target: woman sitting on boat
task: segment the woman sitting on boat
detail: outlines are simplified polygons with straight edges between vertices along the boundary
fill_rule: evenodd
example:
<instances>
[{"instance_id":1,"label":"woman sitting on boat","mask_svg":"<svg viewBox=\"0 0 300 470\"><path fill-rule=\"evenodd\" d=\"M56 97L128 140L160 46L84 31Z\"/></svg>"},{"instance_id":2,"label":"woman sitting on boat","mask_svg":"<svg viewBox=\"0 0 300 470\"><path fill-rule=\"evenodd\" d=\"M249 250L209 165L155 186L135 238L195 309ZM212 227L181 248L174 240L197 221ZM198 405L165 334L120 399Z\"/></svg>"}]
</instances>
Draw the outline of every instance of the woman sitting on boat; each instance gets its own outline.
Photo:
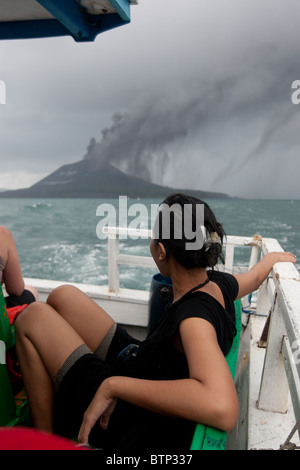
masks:
<instances>
[{"instance_id":1,"label":"woman sitting on boat","mask_svg":"<svg viewBox=\"0 0 300 470\"><path fill-rule=\"evenodd\" d=\"M207 204L192 197L178 194L167 197L162 207L176 208L169 220L169 233L164 236L164 211L160 210L150 246L150 250L160 272L172 279L174 300L157 326L143 342L134 339L103 310L83 293L71 286L61 286L50 294L46 304L36 303L29 306L15 321L17 349L35 427L72 438L78 435L79 441L107 450L141 449L146 450L189 449L196 422L206 424L226 431L234 428L238 414L238 402L232 377L225 358L235 334L234 300L255 291L268 275L274 263L281 261L296 261L291 253L269 253L247 273L233 275L219 272L214 269L221 254L224 231ZM192 212L184 213L187 205ZM204 213L197 209L204 208Z\"/></svg>"},{"instance_id":2,"label":"woman sitting on boat","mask_svg":"<svg viewBox=\"0 0 300 470\"><path fill-rule=\"evenodd\" d=\"M15 308L18 306L26 305L38 299L38 293L34 287L30 286L25 286L15 242L11 232L7 227L0 226L0 284L4 283L8 295L5 298L7 308Z\"/></svg>"}]
</instances>

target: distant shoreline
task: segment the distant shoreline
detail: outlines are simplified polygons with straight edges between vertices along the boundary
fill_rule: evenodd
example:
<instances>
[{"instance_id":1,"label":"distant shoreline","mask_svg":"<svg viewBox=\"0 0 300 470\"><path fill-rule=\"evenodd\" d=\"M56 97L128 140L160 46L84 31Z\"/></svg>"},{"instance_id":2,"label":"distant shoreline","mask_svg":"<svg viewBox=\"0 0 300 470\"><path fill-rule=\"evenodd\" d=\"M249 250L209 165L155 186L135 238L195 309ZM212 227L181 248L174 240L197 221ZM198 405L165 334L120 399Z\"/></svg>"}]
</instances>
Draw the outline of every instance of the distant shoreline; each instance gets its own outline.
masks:
<instances>
[{"instance_id":1,"label":"distant shoreline","mask_svg":"<svg viewBox=\"0 0 300 470\"><path fill-rule=\"evenodd\" d=\"M236 198L220 192L201 190L172 188L156 184L131 175L126 174L117 168L108 163L103 164L100 168L96 168L85 160L63 166L38 182L28 188L4 191L0 191L0 198L53 198L70 199L79 198L84 199L101 198L105 199L118 197L122 195L132 198L163 198L172 193L184 193L192 195L201 199L209 199L213 198L224 199L234 199Z\"/></svg>"}]
</instances>

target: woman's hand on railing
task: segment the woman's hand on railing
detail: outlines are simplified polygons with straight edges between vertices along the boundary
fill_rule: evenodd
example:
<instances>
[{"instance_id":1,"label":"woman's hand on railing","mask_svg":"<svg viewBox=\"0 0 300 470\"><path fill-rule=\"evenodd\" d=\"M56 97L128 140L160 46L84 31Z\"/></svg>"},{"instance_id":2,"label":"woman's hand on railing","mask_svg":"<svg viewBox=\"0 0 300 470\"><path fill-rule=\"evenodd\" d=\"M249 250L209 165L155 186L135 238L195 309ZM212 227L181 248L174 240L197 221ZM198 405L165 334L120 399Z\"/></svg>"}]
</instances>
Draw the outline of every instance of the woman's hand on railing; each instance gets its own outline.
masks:
<instances>
[{"instance_id":1,"label":"woman's hand on railing","mask_svg":"<svg viewBox=\"0 0 300 470\"><path fill-rule=\"evenodd\" d=\"M237 298L240 298L253 292L257 290L269 274L273 266L278 262L292 262L294 265L296 262L296 256L291 253L282 251L284 252L269 252L255 265L247 272L245 273L235 275L239 285L239 290Z\"/></svg>"}]
</instances>

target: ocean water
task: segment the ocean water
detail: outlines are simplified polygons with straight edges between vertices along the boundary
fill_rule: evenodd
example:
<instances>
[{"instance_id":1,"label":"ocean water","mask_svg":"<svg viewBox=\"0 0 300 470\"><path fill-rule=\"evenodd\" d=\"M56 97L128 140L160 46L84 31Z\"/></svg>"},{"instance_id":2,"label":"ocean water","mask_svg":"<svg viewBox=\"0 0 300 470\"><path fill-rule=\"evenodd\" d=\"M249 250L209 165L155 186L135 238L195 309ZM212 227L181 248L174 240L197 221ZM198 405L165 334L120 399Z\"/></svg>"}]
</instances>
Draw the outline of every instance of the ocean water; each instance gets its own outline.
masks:
<instances>
[{"instance_id":1,"label":"ocean water","mask_svg":"<svg viewBox=\"0 0 300 470\"><path fill-rule=\"evenodd\" d=\"M107 284L108 275L107 268L107 240L97 237L97 226L103 218L97 214L97 208L103 204L109 204L116 209L116 221L118 222L119 200L79 199L0 199L0 225L5 225L10 229L15 239L24 277L42 278L72 282L81 282L100 285ZM208 203L214 211L218 220L222 223L227 235L251 236L256 234L277 239L285 251L290 251L297 255L297 268L300 269L300 200L275 200L209 199ZM120 269L120 279L121 287L140 289L148 289L155 270L144 268L127 268ZM144 255L149 255L149 240L135 239L120 240L120 252ZM127 200L128 209L135 204L142 204L149 215L149 219L144 221L144 228L151 228L151 207L160 202L159 200L146 199L136 200ZM246 264L247 260L242 253L237 253L237 263ZM138 213L132 212L136 215L128 218L128 222L136 219Z\"/></svg>"}]
</instances>

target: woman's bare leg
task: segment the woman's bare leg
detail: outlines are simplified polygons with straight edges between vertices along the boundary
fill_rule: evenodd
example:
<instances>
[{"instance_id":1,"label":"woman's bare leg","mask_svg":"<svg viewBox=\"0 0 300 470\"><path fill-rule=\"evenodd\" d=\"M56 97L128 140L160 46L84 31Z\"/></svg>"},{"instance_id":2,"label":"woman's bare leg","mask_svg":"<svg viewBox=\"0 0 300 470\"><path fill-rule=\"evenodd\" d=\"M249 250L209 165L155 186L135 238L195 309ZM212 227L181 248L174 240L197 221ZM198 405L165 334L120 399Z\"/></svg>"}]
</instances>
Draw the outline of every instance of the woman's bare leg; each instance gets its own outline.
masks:
<instances>
[{"instance_id":1,"label":"woman's bare leg","mask_svg":"<svg viewBox=\"0 0 300 470\"><path fill-rule=\"evenodd\" d=\"M85 294L74 286L65 285L55 289L49 296L46 302L55 309L72 327L79 335L91 350L95 352L98 347L114 323L114 321L107 313Z\"/></svg>"},{"instance_id":2,"label":"woman's bare leg","mask_svg":"<svg viewBox=\"0 0 300 470\"><path fill-rule=\"evenodd\" d=\"M37 429L52 431L53 407L53 385L57 373L71 353L80 345L86 344L92 351L96 350L114 323L113 319L90 298L73 286L63 286L56 289L50 294L47 303L36 302L29 305L15 321L16 335L16 345L25 387L27 393L34 425Z\"/></svg>"},{"instance_id":3,"label":"woman's bare leg","mask_svg":"<svg viewBox=\"0 0 300 470\"><path fill-rule=\"evenodd\" d=\"M36 302L29 305L17 319L15 323L16 335L16 345L18 357L29 402L34 426L41 430L52 432L53 422L53 385L57 373L65 361L76 348L84 343L82 339L65 320L48 305L40 302Z\"/></svg>"}]
</instances>

